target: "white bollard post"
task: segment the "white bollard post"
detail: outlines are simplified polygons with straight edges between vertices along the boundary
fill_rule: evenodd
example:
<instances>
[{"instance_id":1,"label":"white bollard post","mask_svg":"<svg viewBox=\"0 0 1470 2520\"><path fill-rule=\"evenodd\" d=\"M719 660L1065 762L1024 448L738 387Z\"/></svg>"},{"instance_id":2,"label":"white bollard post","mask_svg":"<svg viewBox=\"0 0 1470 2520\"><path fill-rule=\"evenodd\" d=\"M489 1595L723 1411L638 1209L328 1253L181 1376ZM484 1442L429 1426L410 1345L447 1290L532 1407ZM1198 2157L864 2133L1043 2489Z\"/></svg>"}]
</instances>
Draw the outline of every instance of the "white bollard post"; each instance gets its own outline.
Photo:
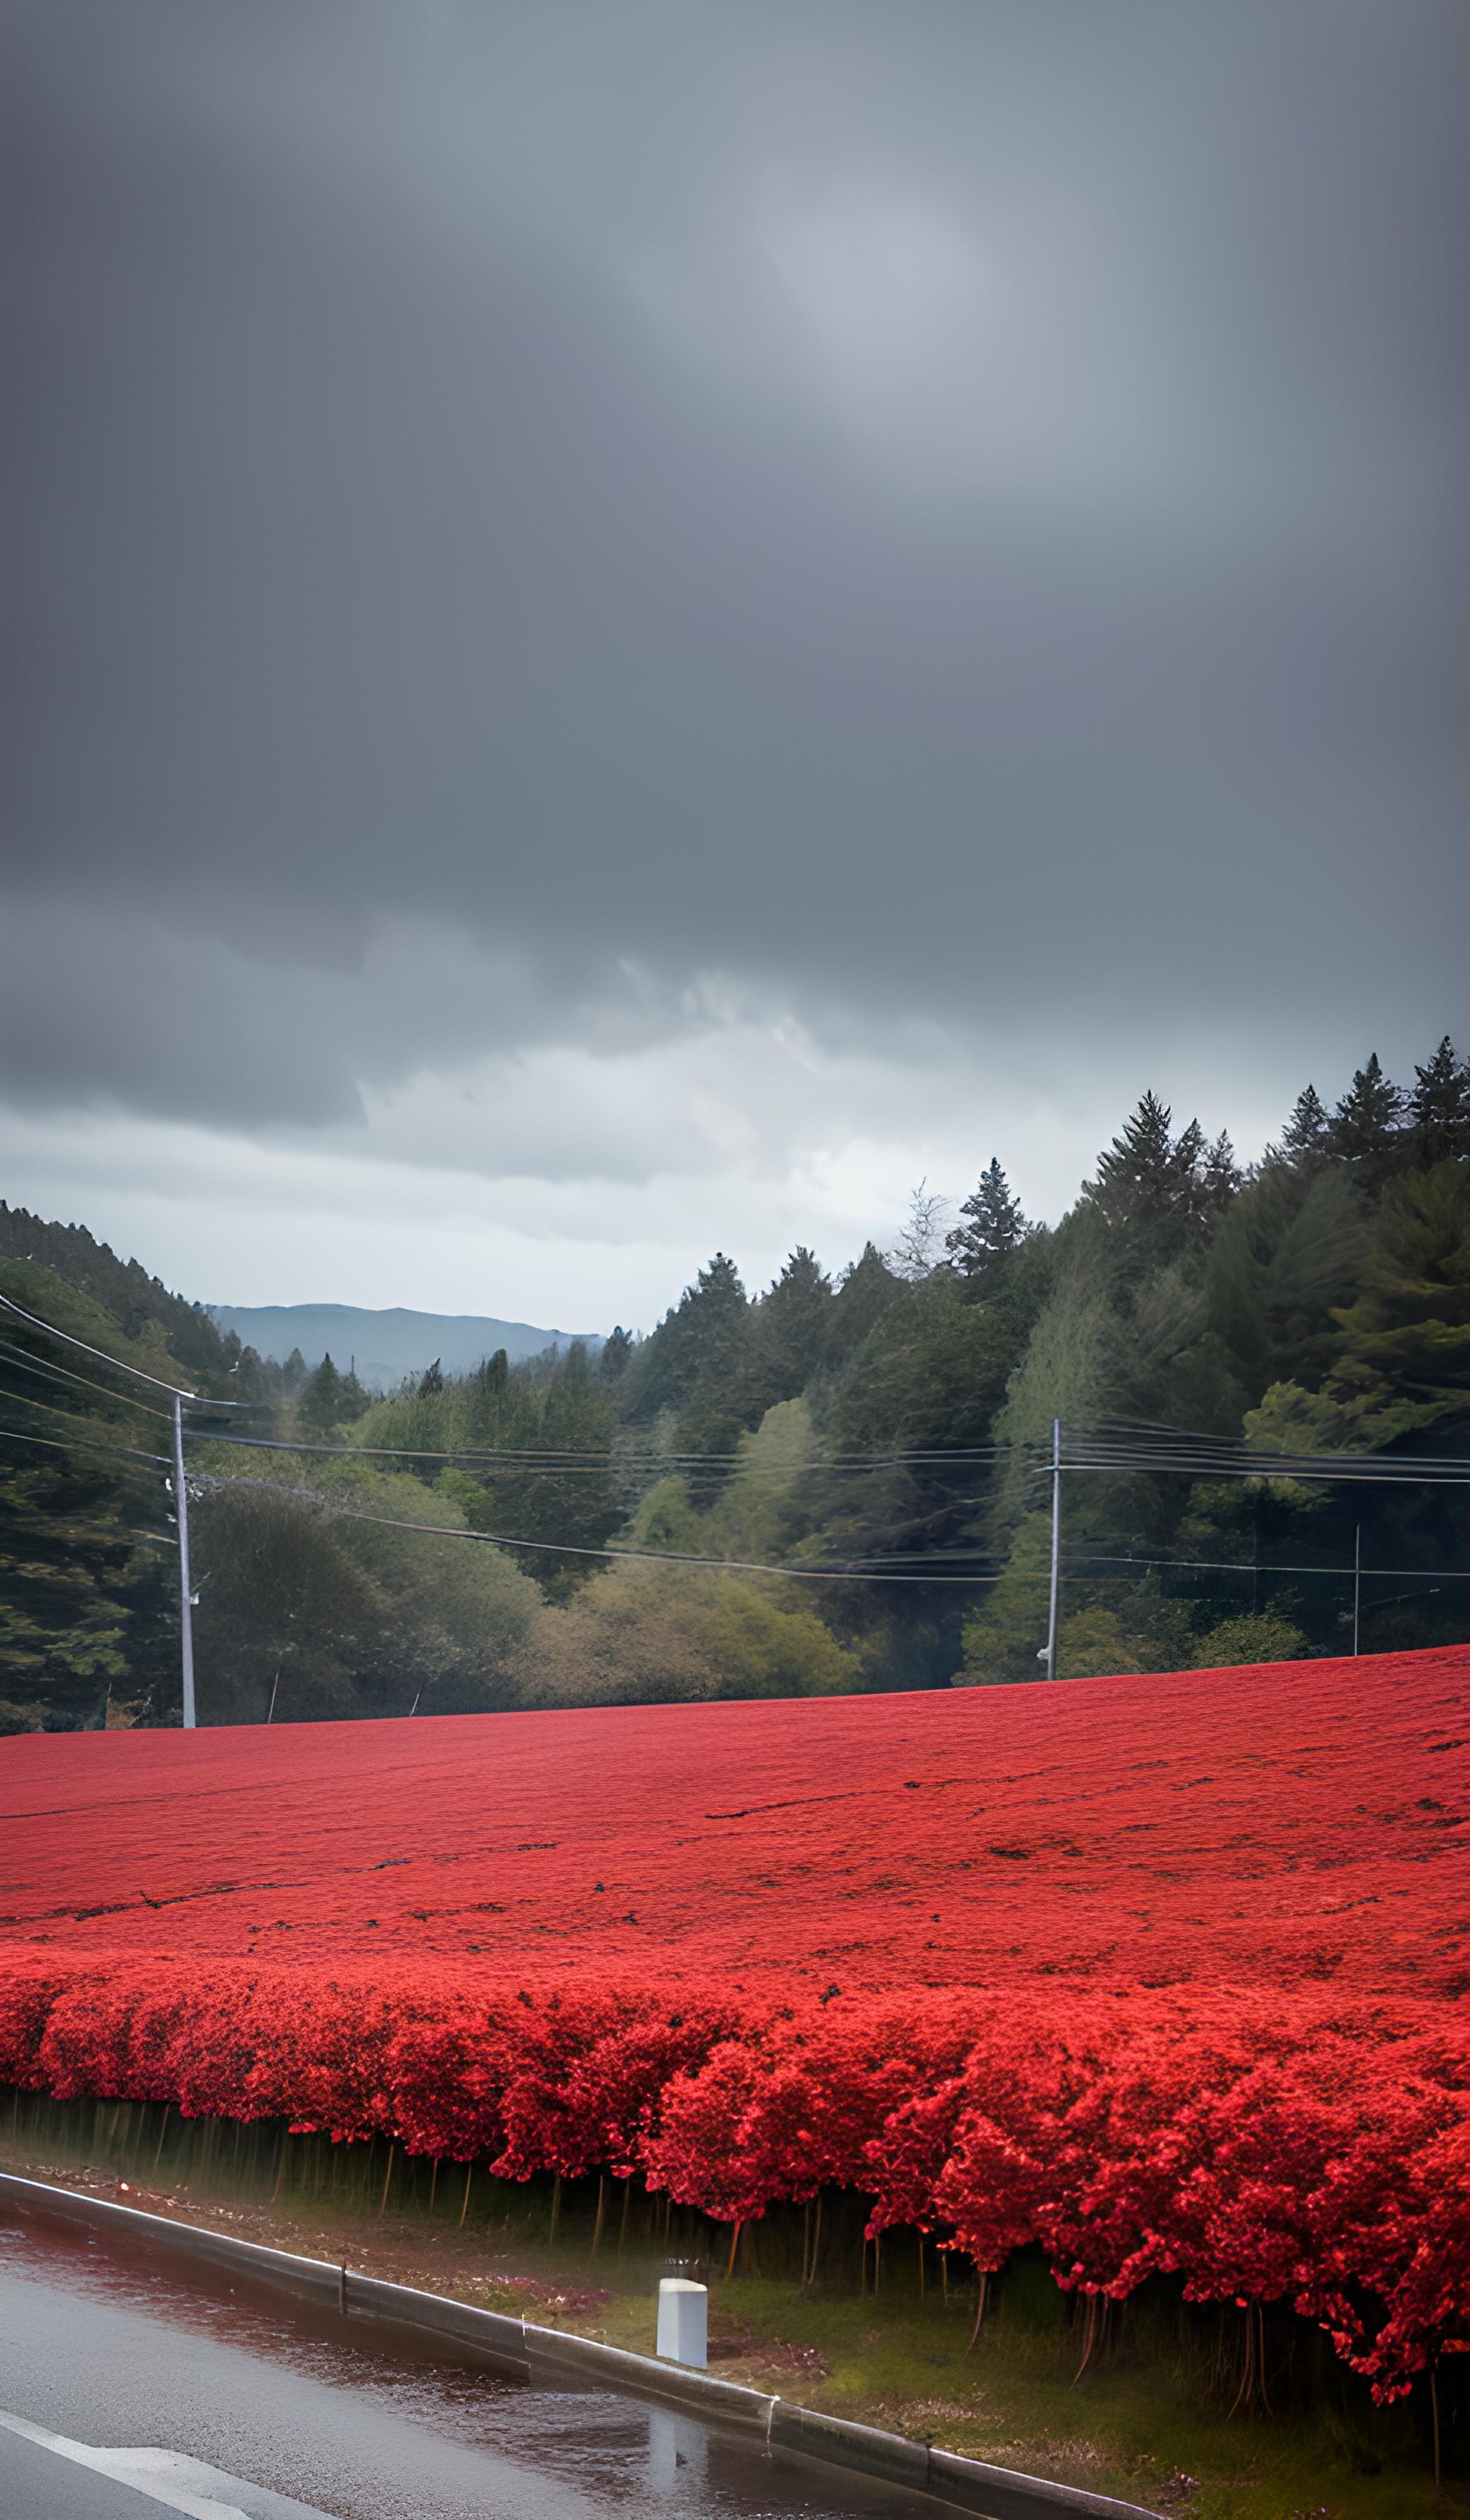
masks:
<instances>
[{"instance_id":1,"label":"white bollard post","mask_svg":"<svg viewBox=\"0 0 1470 2520\"><path fill-rule=\"evenodd\" d=\"M661 2357L705 2369L708 2363L708 2291L705 2285L680 2277L664 2277L660 2281L656 2353Z\"/></svg>"}]
</instances>

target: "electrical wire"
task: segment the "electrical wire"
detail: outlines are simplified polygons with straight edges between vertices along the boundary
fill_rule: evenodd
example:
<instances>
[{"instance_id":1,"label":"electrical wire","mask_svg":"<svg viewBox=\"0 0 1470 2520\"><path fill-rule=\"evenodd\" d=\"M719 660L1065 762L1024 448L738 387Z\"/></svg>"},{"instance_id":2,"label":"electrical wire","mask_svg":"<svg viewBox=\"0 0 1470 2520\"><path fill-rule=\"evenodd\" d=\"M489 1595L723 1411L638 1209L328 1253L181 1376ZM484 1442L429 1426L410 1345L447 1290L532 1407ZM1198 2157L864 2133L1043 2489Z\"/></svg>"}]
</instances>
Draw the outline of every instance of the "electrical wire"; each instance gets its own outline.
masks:
<instances>
[{"instance_id":1,"label":"electrical wire","mask_svg":"<svg viewBox=\"0 0 1470 2520\"><path fill-rule=\"evenodd\" d=\"M808 1463L783 1465L751 1463L748 1455L651 1455L542 1451L530 1447L507 1452L487 1445L468 1445L447 1450L399 1446L367 1446L233 1434L209 1435L192 1428L190 1439L245 1448L345 1459L400 1459L413 1461L475 1462L507 1474L601 1475L652 1469L662 1476L714 1471L724 1463L772 1479L839 1472L868 1473L884 1469L984 1462L1015 1453L1015 1446L996 1445L960 1450L838 1457Z\"/></svg>"},{"instance_id":2,"label":"electrical wire","mask_svg":"<svg viewBox=\"0 0 1470 2520\"><path fill-rule=\"evenodd\" d=\"M1197 1439L1186 1432L1136 1447L1100 1434L1089 1427L1063 1426L1060 1431L1060 1460L1034 1461L1030 1475L1093 1473L1172 1474L1210 1481L1230 1479L1328 1483L1408 1484L1422 1486L1470 1486L1470 1458L1453 1457L1264 1453L1216 1438Z\"/></svg>"},{"instance_id":3,"label":"electrical wire","mask_svg":"<svg viewBox=\"0 0 1470 2520\"><path fill-rule=\"evenodd\" d=\"M86 1426L95 1424L97 1420L82 1418L60 1407L56 1402L14 1391L0 1393L4 1402L28 1408L56 1418L69 1425Z\"/></svg>"},{"instance_id":4,"label":"electrical wire","mask_svg":"<svg viewBox=\"0 0 1470 2520\"><path fill-rule=\"evenodd\" d=\"M1312 1465L1309 1462L1276 1463L1271 1467L1247 1463L1231 1468L1214 1465L1207 1469L1191 1461L1142 1463L1124 1460L1099 1460L1082 1462L1062 1462L1057 1467L1062 1475L1152 1471L1171 1472L1196 1481L1235 1479L1242 1481L1276 1480L1299 1484L1344 1484L1411 1485L1430 1488L1470 1486L1470 1466L1455 1476L1432 1474L1425 1476L1365 1469L1330 1470ZM1034 1474L1051 1476L1053 1464L1046 1463Z\"/></svg>"},{"instance_id":5,"label":"electrical wire","mask_svg":"<svg viewBox=\"0 0 1470 2520\"><path fill-rule=\"evenodd\" d=\"M1197 1450L1215 1448L1232 1455L1243 1449L1243 1438L1182 1429L1152 1421L1106 1418L1074 1425L1062 1422L1062 1437L1098 1438L1126 1440L1136 1436L1162 1439L1168 1449L1186 1446ZM1428 1456L1395 1457L1375 1455L1315 1456L1301 1458L1379 1461L1388 1458L1423 1459L1431 1467L1451 1468L1464 1465L1465 1456Z\"/></svg>"},{"instance_id":6,"label":"electrical wire","mask_svg":"<svg viewBox=\"0 0 1470 2520\"><path fill-rule=\"evenodd\" d=\"M893 1582L977 1584L1000 1581L1000 1575L963 1576L884 1575L861 1567L802 1568L664 1551L530 1540L460 1526L438 1526L341 1506L315 1489L290 1489L273 1482L220 1478L204 1472L195 1484L213 1489L247 1488L257 1494L285 1494L307 1498L320 1508L340 1518L430 1536L483 1543L503 1550L608 1559L624 1558L701 1568L723 1573L757 1573L806 1582Z\"/></svg>"},{"instance_id":7,"label":"electrical wire","mask_svg":"<svg viewBox=\"0 0 1470 2520\"><path fill-rule=\"evenodd\" d=\"M155 1462L166 1468L171 1466L169 1456L147 1454L133 1448L123 1448L102 1444L85 1438L76 1438L67 1441L45 1438L23 1429L11 1429L0 1426L0 1440L29 1445L37 1445L67 1453L88 1451L134 1463Z\"/></svg>"},{"instance_id":8,"label":"electrical wire","mask_svg":"<svg viewBox=\"0 0 1470 2520\"><path fill-rule=\"evenodd\" d=\"M182 1401L194 1401L203 1397L148 1373L130 1363L115 1356L28 1312L8 1295L0 1291L0 1305L32 1328L126 1373ZM211 1408L234 1410L252 1405L228 1401L209 1401L205 1404Z\"/></svg>"},{"instance_id":9,"label":"electrical wire","mask_svg":"<svg viewBox=\"0 0 1470 2520\"><path fill-rule=\"evenodd\" d=\"M1086 1445L1063 1454L1060 1467L1099 1467L1147 1474L1156 1470L1182 1470L1206 1480L1234 1476L1290 1478L1309 1475L1367 1476L1416 1482L1462 1478L1470 1474L1470 1456L1441 1461L1419 1456L1310 1454L1285 1454L1241 1450L1232 1455L1197 1453L1181 1447L1173 1451L1136 1452L1104 1445Z\"/></svg>"},{"instance_id":10,"label":"electrical wire","mask_svg":"<svg viewBox=\"0 0 1470 2520\"><path fill-rule=\"evenodd\" d=\"M1255 1577L1285 1574L1326 1576L1347 1583L1355 1576L1395 1576L1428 1581L1470 1580L1470 1569L1440 1569L1418 1570L1400 1567L1354 1566L1351 1562L1330 1566L1246 1560L1211 1561L1191 1558L1127 1556L1082 1552L1063 1552L1065 1562L1072 1567L1114 1565L1132 1568L1224 1571Z\"/></svg>"},{"instance_id":11,"label":"electrical wire","mask_svg":"<svg viewBox=\"0 0 1470 2520\"><path fill-rule=\"evenodd\" d=\"M1127 1421L1103 1420L1074 1425L1063 1422L1060 1431L1064 1451L1070 1451L1074 1460L1127 1459L1146 1466L1156 1462L1171 1462L1178 1459L1232 1464L1263 1462L1275 1468L1299 1462L1325 1469L1338 1467L1415 1476L1418 1471L1459 1473L1470 1471L1470 1456L1402 1455L1349 1453L1280 1452L1247 1444L1243 1439L1160 1427L1130 1425Z\"/></svg>"},{"instance_id":12,"label":"electrical wire","mask_svg":"<svg viewBox=\"0 0 1470 2520\"><path fill-rule=\"evenodd\" d=\"M23 1369L37 1374L63 1379L74 1385L95 1391L118 1406L144 1412L165 1422L170 1422L171 1413L159 1410L152 1404L130 1394L117 1392L69 1369L35 1357L13 1342L0 1337L0 1355L20 1363Z\"/></svg>"}]
</instances>

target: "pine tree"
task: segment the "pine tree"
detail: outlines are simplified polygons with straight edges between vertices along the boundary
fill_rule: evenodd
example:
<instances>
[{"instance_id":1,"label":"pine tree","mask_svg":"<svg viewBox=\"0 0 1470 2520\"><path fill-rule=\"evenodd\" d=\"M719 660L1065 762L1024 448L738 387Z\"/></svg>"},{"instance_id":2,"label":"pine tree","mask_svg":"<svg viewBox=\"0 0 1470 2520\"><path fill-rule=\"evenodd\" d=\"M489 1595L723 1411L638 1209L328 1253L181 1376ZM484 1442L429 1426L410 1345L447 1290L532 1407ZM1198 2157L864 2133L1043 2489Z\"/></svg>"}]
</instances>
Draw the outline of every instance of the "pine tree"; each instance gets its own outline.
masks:
<instances>
[{"instance_id":1,"label":"pine tree","mask_svg":"<svg viewBox=\"0 0 1470 2520\"><path fill-rule=\"evenodd\" d=\"M859 1347L885 1312L903 1292L902 1284L870 1238L859 1257L843 1271L828 1319L827 1364L836 1367Z\"/></svg>"},{"instance_id":2,"label":"pine tree","mask_svg":"<svg viewBox=\"0 0 1470 2520\"><path fill-rule=\"evenodd\" d=\"M717 1251L668 1321L677 1333L676 1353L685 1392L679 1422L681 1446L697 1452L724 1453L732 1450L749 1416L748 1367L753 1313L734 1260Z\"/></svg>"},{"instance_id":3,"label":"pine tree","mask_svg":"<svg viewBox=\"0 0 1470 2520\"><path fill-rule=\"evenodd\" d=\"M623 1414L632 1421L651 1419L665 1409L685 1410L698 1396L701 1412L732 1406L747 1349L751 1312L735 1262L719 1251L630 1359Z\"/></svg>"},{"instance_id":4,"label":"pine tree","mask_svg":"<svg viewBox=\"0 0 1470 2520\"><path fill-rule=\"evenodd\" d=\"M1342 1332L1329 1390L1380 1413L1369 1440L1379 1443L1409 1427L1463 1415L1470 1395L1470 1167L1450 1160L1428 1170L1403 1172L1384 1192L1356 1301L1335 1314Z\"/></svg>"},{"instance_id":5,"label":"pine tree","mask_svg":"<svg viewBox=\"0 0 1470 2520\"><path fill-rule=\"evenodd\" d=\"M978 1276L1018 1247L1034 1229L1012 1192L998 1159L993 1156L972 1195L960 1206L961 1223L944 1238L954 1265L967 1277Z\"/></svg>"},{"instance_id":6,"label":"pine tree","mask_svg":"<svg viewBox=\"0 0 1470 2520\"><path fill-rule=\"evenodd\" d=\"M1085 1185L1081 1198L1113 1228L1134 1230L1174 1223L1179 1209L1179 1177L1171 1136L1171 1111L1149 1090L1098 1161L1096 1181Z\"/></svg>"},{"instance_id":7,"label":"pine tree","mask_svg":"<svg viewBox=\"0 0 1470 2520\"><path fill-rule=\"evenodd\" d=\"M300 1393L299 1411L302 1422L322 1433L328 1432L343 1415L343 1378L328 1352L318 1367L307 1378Z\"/></svg>"},{"instance_id":8,"label":"pine tree","mask_svg":"<svg viewBox=\"0 0 1470 2520\"><path fill-rule=\"evenodd\" d=\"M1331 1125L1327 1111L1314 1086L1309 1083L1299 1097L1282 1134L1280 1151L1292 1163L1301 1163L1328 1152Z\"/></svg>"},{"instance_id":9,"label":"pine tree","mask_svg":"<svg viewBox=\"0 0 1470 2520\"><path fill-rule=\"evenodd\" d=\"M618 1324L603 1342L599 1368L602 1377L607 1380L620 1379L625 1371L634 1346L634 1341L630 1333Z\"/></svg>"},{"instance_id":10,"label":"pine tree","mask_svg":"<svg viewBox=\"0 0 1470 2520\"><path fill-rule=\"evenodd\" d=\"M1329 1145L1331 1153L1361 1168L1370 1179L1380 1178L1395 1152L1401 1133L1405 1098L1384 1074L1375 1051L1364 1067L1355 1073L1349 1091L1338 1103L1330 1124Z\"/></svg>"},{"instance_id":11,"label":"pine tree","mask_svg":"<svg viewBox=\"0 0 1470 2520\"><path fill-rule=\"evenodd\" d=\"M790 1255L779 1277L759 1302L755 1325L758 1354L757 1365L766 1405L799 1395L822 1362L833 1296L830 1280L808 1247L799 1245Z\"/></svg>"},{"instance_id":12,"label":"pine tree","mask_svg":"<svg viewBox=\"0 0 1470 2520\"><path fill-rule=\"evenodd\" d=\"M436 1358L422 1375L418 1385L418 1397L425 1398L436 1396L443 1391L444 1381L440 1358Z\"/></svg>"},{"instance_id":13,"label":"pine tree","mask_svg":"<svg viewBox=\"0 0 1470 2520\"><path fill-rule=\"evenodd\" d=\"M471 1442L494 1446L515 1439L519 1431L514 1421L517 1415L510 1392L510 1372L507 1352L503 1347L481 1361L468 1380L465 1431Z\"/></svg>"},{"instance_id":14,"label":"pine tree","mask_svg":"<svg viewBox=\"0 0 1470 2520\"><path fill-rule=\"evenodd\" d=\"M1212 1223L1219 1218L1231 1204L1242 1189L1244 1176L1236 1160L1228 1133L1222 1130L1217 1140L1205 1149L1197 1167L1197 1181L1201 1209L1206 1220Z\"/></svg>"},{"instance_id":15,"label":"pine tree","mask_svg":"<svg viewBox=\"0 0 1470 2520\"><path fill-rule=\"evenodd\" d=\"M1459 1059L1447 1033L1427 1065L1415 1065L1415 1085L1408 1096L1408 1116L1414 1157L1421 1165L1432 1166L1447 1159L1470 1156L1470 1064Z\"/></svg>"},{"instance_id":16,"label":"pine tree","mask_svg":"<svg viewBox=\"0 0 1470 2520\"><path fill-rule=\"evenodd\" d=\"M1172 1149L1171 1164L1179 1212L1198 1222L1204 1214L1203 1174L1207 1156L1203 1131L1197 1119L1192 1119L1186 1126Z\"/></svg>"}]
</instances>

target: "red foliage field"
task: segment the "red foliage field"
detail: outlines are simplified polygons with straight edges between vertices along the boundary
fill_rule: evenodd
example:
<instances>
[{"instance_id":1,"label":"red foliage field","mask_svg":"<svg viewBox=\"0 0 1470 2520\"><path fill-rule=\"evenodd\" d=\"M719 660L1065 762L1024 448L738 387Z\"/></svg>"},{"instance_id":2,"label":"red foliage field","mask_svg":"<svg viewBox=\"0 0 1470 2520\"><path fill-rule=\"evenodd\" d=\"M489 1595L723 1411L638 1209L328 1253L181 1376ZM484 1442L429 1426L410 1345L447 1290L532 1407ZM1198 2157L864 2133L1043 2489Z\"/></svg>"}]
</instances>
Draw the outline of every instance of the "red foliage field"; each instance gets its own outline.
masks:
<instances>
[{"instance_id":1,"label":"red foliage field","mask_svg":"<svg viewBox=\"0 0 1470 2520\"><path fill-rule=\"evenodd\" d=\"M0 2076L32 2087L171 2100L186 2109L398 2138L416 2150L489 2158L506 2175L636 2169L679 2199L736 2218L839 2182L873 2199L872 2224L916 2223L993 2269L1019 2244L1039 2239L1064 2281L1122 2296L1152 2270L1181 2271L1195 2299L1294 2300L1385 2393L1468 2334L1467 2078L1456 2002L1470 1981L1464 1784L1470 1648L1371 1659L891 1697L577 1711L265 1730L24 1736L0 1743Z\"/></svg>"}]
</instances>

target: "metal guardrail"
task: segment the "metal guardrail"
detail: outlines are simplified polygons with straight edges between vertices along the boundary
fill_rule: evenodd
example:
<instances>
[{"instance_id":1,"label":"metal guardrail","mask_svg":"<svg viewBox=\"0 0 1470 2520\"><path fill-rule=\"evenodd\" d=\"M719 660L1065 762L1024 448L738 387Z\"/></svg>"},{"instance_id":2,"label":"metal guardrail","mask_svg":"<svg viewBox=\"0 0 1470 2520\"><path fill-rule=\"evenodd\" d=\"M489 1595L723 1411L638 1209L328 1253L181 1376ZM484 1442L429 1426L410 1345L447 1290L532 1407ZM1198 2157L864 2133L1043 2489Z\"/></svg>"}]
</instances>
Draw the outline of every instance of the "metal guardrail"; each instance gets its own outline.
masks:
<instances>
[{"instance_id":1,"label":"metal guardrail","mask_svg":"<svg viewBox=\"0 0 1470 2520\"><path fill-rule=\"evenodd\" d=\"M202 2263L242 2271L349 2318L367 2318L444 2339L509 2376L543 2385L571 2383L651 2400L788 2452L896 2486L983 2520L1159 2520L1143 2506L1031 2477L824 2413L685 2367L194 2225L12 2174L0 2173L0 2198L26 2212L142 2235Z\"/></svg>"}]
</instances>

